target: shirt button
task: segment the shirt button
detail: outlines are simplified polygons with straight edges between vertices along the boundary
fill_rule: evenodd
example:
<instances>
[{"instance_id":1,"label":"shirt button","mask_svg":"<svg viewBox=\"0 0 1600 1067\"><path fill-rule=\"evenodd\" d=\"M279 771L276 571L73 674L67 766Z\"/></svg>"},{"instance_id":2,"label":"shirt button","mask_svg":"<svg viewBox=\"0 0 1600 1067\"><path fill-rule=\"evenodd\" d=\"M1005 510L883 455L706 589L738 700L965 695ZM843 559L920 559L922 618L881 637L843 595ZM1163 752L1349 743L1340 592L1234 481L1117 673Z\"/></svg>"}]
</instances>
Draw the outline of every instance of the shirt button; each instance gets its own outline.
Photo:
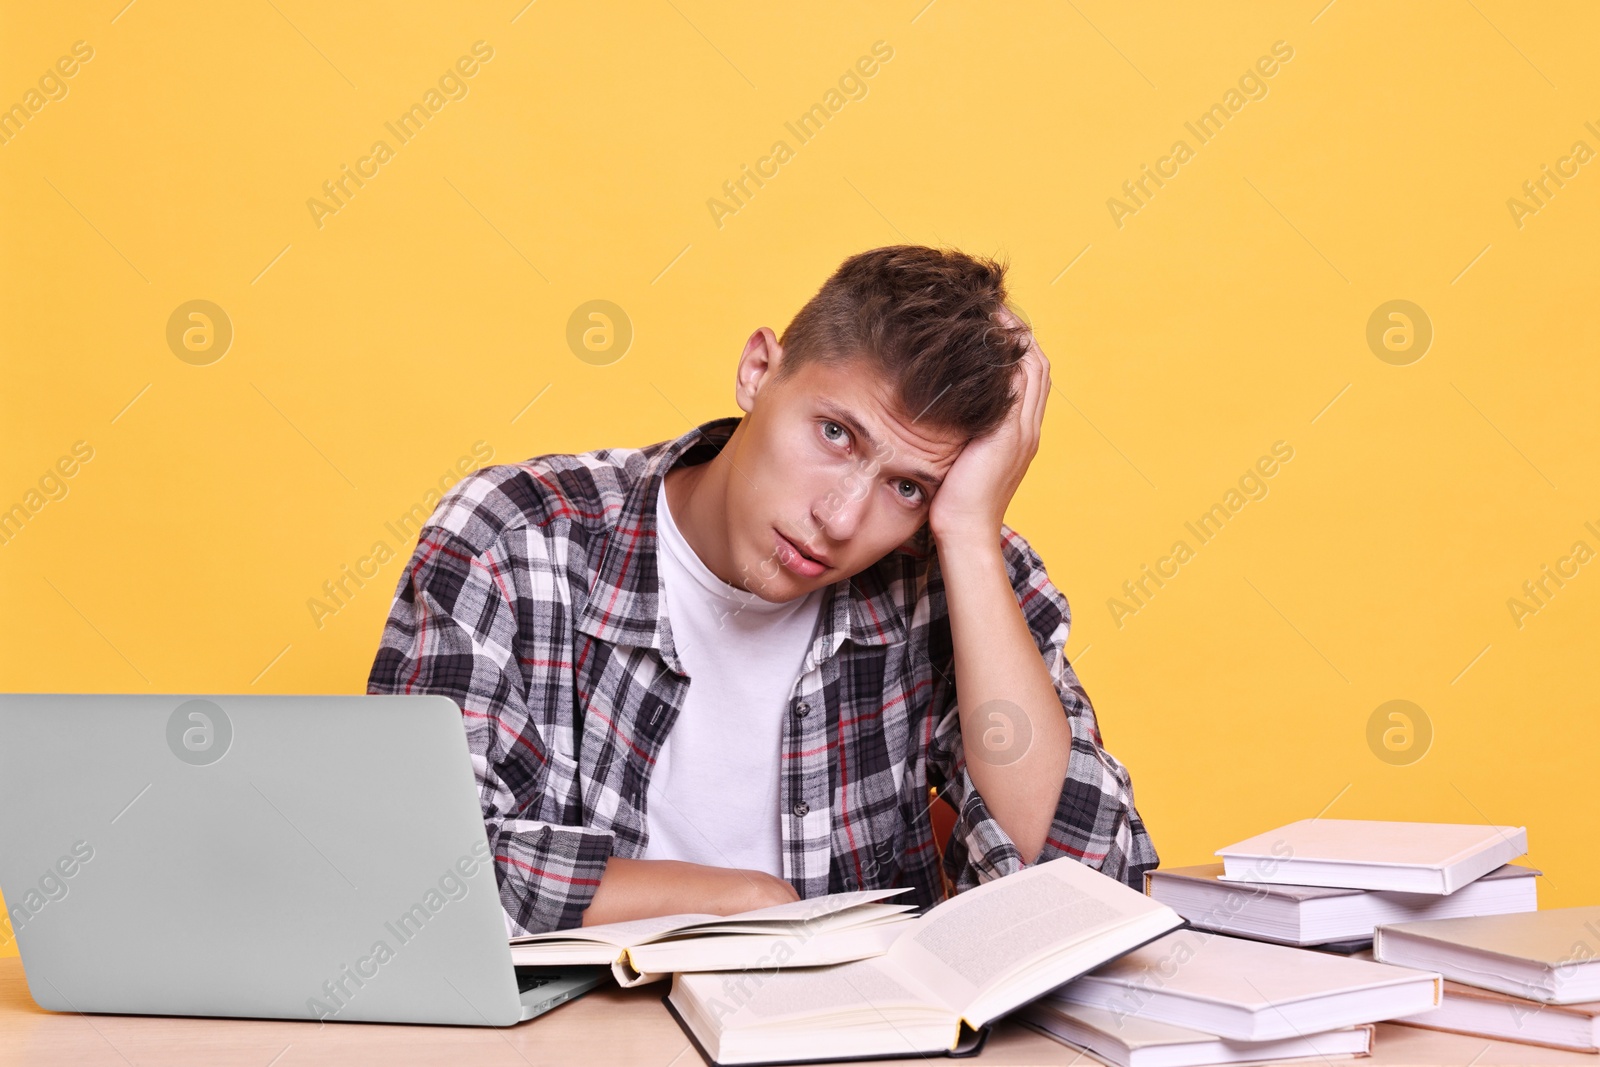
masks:
<instances>
[{"instance_id":1,"label":"shirt button","mask_svg":"<svg viewBox=\"0 0 1600 1067\"><path fill-rule=\"evenodd\" d=\"M807 815L810 809L808 803L801 801L795 804L792 810L794 815L798 817L803 817Z\"/></svg>"},{"instance_id":2,"label":"shirt button","mask_svg":"<svg viewBox=\"0 0 1600 1067\"><path fill-rule=\"evenodd\" d=\"M802 702L795 708L795 716L803 718L810 712L810 703Z\"/></svg>"}]
</instances>

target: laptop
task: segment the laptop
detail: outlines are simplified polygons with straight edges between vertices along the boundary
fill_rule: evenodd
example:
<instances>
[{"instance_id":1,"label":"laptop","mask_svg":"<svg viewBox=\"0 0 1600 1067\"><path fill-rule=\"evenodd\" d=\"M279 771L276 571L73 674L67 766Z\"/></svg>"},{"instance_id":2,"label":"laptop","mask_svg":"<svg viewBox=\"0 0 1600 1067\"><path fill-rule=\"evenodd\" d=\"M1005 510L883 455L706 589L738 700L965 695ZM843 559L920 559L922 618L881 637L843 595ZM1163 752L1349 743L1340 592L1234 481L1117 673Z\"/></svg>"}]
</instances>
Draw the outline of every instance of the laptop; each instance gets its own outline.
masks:
<instances>
[{"instance_id":1,"label":"laptop","mask_svg":"<svg viewBox=\"0 0 1600 1067\"><path fill-rule=\"evenodd\" d=\"M504 1026L534 1017L597 986L607 971L594 967L515 969L459 708L445 696L102 695L0 694L0 882L31 994L40 1007L55 1011Z\"/></svg>"}]
</instances>

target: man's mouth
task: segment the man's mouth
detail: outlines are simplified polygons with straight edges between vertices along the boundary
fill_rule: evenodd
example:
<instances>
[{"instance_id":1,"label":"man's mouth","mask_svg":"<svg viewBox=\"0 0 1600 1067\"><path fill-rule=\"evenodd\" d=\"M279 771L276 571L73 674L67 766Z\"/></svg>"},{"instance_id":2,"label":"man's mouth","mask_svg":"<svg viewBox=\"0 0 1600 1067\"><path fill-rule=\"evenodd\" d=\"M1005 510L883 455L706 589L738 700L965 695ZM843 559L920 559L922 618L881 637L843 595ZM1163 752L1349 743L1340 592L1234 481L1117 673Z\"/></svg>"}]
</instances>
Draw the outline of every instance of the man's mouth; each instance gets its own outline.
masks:
<instances>
[{"instance_id":1,"label":"man's mouth","mask_svg":"<svg viewBox=\"0 0 1600 1067\"><path fill-rule=\"evenodd\" d=\"M781 562L788 568L805 577L815 577L821 574L831 565L831 561L824 555L815 554L775 529L774 533L777 545L777 553Z\"/></svg>"}]
</instances>

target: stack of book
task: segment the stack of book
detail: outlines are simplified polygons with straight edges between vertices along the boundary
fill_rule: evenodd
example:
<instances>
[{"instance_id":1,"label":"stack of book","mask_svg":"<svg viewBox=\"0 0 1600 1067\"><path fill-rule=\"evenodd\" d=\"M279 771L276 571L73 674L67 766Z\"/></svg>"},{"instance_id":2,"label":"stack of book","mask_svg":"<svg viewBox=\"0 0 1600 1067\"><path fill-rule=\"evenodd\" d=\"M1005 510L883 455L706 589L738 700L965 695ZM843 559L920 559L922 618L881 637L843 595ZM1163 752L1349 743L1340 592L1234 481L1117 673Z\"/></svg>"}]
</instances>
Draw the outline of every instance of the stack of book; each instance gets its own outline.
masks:
<instances>
[{"instance_id":1,"label":"stack of book","mask_svg":"<svg viewBox=\"0 0 1600 1067\"><path fill-rule=\"evenodd\" d=\"M1344 951L1369 948L1378 924L1534 911L1537 905L1535 869L1507 862L1526 853L1526 830L1520 827L1317 819L1297 822L1218 850L1222 863L1153 871L1146 875L1146 892L1177 910L1192 926L1259 940Z\"/></svg>"},{"instance_id":2,"label":"stack of book","mask_svg":"<svg viewBox=\"0 0 1600 1067\"><path fill-rule=\"evenodd\" d=\"M1431 1011L1440 1001L1441 979L1438 973L1190 929L1174 933L1073 980L1022 1010L1021 1022L1119 1067L1177 1067L1365 1055L1371 1052L1375 1022Z\"/></svg>"},{"instance_id":3,"label":"stack of book","mask_svg":"<svg viewBox=\"0 0 1600 1067\"><path fill-rule=\"evenodd\" d=\"M1431 1019L1445 998L1443 975L1429 957L1358 956L1384 922L1401 919L1524 913L1536 907L1533 870L1508 864L1526 852L1526 831L1521 828L1319 819L1297 822L1218 850L1222 864L1149 873L1147 892L1185 917L1190 926L1106 964L1028 1006L1018 1016L1025 1024L1121 1067L1176 1067L1358 1056L1371 1053L1377 1021Z\"/></svg>"},{"instance_id":4,"label":"stack of book","mask_svg":"<svg viewBox=\"0 0 1600 1067\"><path fill-rule=\"evenodd\" d=\"M1379 925L1372 952L1375 959L1434 970L1445 976L1443 1003L1436 1011L1396 1020L1410 1025L1585 1052L1600 1052L1600 907L1571 907L1516 914L1432 920Z\"/></svg>"},{"instance_id":5,"label":"stack of book","mask_svg":"<svg viewBox=\"0 0 1600 1067\"><path fill-rule=\"evenodd\" d=\"M1581 1047L1572 1032L1591 1042L1600 1012L1600 993L1600 965L1554 956L1589 934L1600 947L1600 909L1584 909L1585 933L1515 925L1553 912L1534 912L1533 870L1509 864L1527 851L1524 828L1317 819L1296 823L1218 851L1220 868L1151 872L1144 894L1068 857L1042 862L961 893L918 915L892 889L838 894L732 916L678 916L518 938L512 950L517 964L609 963L624 986L672 977L665 1005L709 1062L727 1065L970 1054L980 1049L993 1022L1007 1015L1117 1067L1185 1067L1369 1055L1379 1021L1449 1022L1440 1005L1494 1004L1500 1013L1515 1012L1518 998L1565 1006L1543 1012L1562 1047ZM1447 978L1487 988L1458 994ZM1351 951L1377 935L1377 951Z\"/></svg>"}]
</instances>

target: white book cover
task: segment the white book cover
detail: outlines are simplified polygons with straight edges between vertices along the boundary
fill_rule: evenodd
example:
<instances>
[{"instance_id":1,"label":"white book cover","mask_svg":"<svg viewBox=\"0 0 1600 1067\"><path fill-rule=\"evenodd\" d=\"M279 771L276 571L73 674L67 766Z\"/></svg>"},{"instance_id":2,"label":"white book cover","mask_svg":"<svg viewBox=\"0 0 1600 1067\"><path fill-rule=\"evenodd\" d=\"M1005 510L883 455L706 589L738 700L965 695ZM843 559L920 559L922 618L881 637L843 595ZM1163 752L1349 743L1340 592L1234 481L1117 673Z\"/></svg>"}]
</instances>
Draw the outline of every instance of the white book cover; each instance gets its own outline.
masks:
<instances>
[{"instance_id":1,"label":"white book cover","mask_svg":"<svg viewBox=\"0 0 1600 1067\"><path fill-rule=\"evenodd\" d=\"M1440 1003L1442 978L1439 974L1321 952L1188 929L1171 933L1059 987L1049 996L1056 1001L1099 1008L1124 1017L1135 1017L1182 1026L1237 1040L1267 1040L1385 1020L1426 1011Z\"/></svg>"},{"instance_id":2,"label":"white book cover","mask_svg":"<svg viewBox=\"0 0 1600 1067\"><path fill-rule=\"evenodd\" d=\"M1443 1002L1439 1008L1416 1016L1399 1018L1395 1022L1416 1027L1468 1034L1521 1043L1586 1052L1600 1052L1600 1002L1595 1001L1561 1005L1545 1003L1447 980L1444 984Z\"/></svg>"},{"instance_id":3,"label":"white book cover","mask_svg":"<svg viewBox=\"0 0 1600 1067\"><path fill-rule=\"evenodd\" d=\"M1600 998L1600 905L1542 910L1527 913L1432 920L1380 925L1376 931L1373 950L1378 959L1410 966L1428 966L1450 979L1548 1003L1573 1004Z\"/></svg>"},{"instance_id":4,"label":"white book cover","mask_svg":"<svg viewBox=\"0 0 1600 1067\"><path fill-rule=\"evenodd\" d=\"M1117 1067L1211 1067L1215 1065L1277 1063L1370 1055L1375 1027L1362 1025L1268 1041L1236 1041L1191 1029L1132 1016L1121 1017L1107 1010L1043 999L1019 1010L1014 1017L1022 1024Z\"/></svg>"},{"instance_id":5,"label":"white book cover","mask_svg":"<svg viewBox=\"0 0 1600 1067\"><path fill-rule=\"evenodd\" d=\"M1297 945L1321 945L1349 941L1369 941L1379 924L1427 919L1534 911L1537 907L1537 869L1511 864L1504 865L1448 895L1223 880L1223 863L1153 870L1145 875L1146 893L1177 911L1194 926L1225 933Z\"/></svg>"},{"instance_id":6,"label":"white book cover","mask_svg":"<svg viewBox=\"0 0 1600 1067\"><path fill-rule=\"evenodd\" d=\"M1528 851L1525 827L1467 824L1325 819L1316 818L1297 821L1216 850L1224 860L1223 880L1231 881L1449 894Z\"/></svg>"}]
</instances>

